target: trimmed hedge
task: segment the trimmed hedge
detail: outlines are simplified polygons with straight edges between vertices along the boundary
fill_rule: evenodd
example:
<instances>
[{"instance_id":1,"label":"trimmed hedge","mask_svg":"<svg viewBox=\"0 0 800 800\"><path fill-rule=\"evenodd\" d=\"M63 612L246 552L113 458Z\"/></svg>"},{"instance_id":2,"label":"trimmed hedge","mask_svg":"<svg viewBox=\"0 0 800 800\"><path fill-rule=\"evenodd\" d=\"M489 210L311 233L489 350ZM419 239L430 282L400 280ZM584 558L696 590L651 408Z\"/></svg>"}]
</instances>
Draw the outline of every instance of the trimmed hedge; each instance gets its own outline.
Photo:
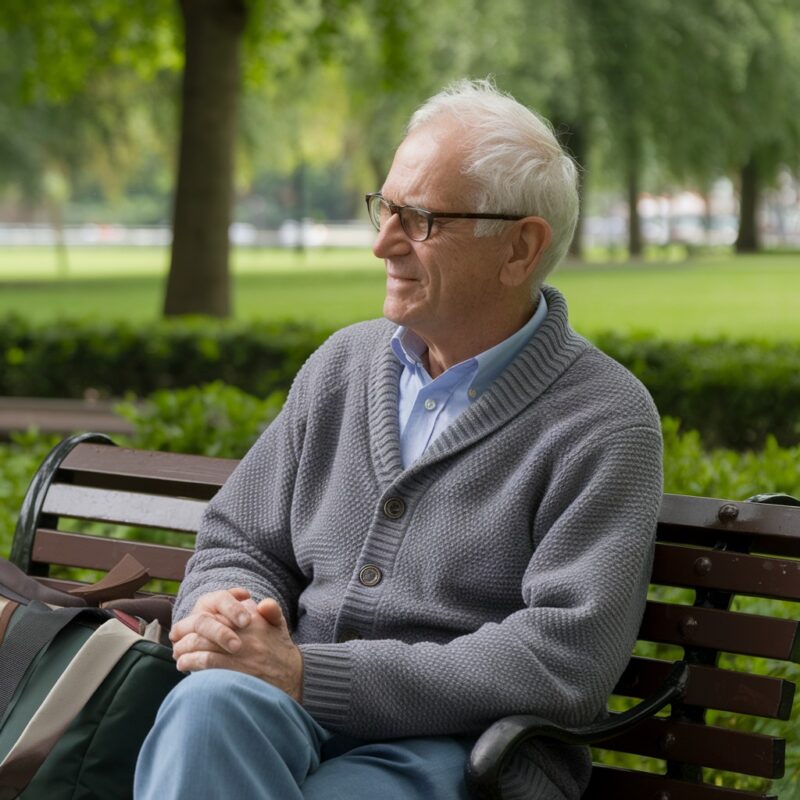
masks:
<instances>
[{"instance_id":1,"label":"trimmed hedge","mask_svg":"<svg viewBox=\"0 0 800 800\"><path fill-rule=\"evenodd\" d=\"M276 391L287 391L293 377L306 358L331 332L306 324L221 322L205 319L162 321L148 325L113 322L71 321L35 326L19 317L0 318L0 396L82 397L89 389L106 396L119 397L131 392L142 397L160 389L175 389L219 380L262 398ZM705 446L727 446L739 449L762 446L770 433L784 446L800 442L800 349L793 343L718 340L671 341L604 333L594 339L599 347L633 371L650 390L662 414L681 419L686 427L701 430Z\"/></svg>"},{"instance_id":2,"label":"trimmed hedge","mask_svg":"<svg viewBox=\"0 0 800 800\"><path fill-rule=\"evenodd\" d=\"M160 321L145 325L114 321L65 321L36 326L17 316L0 318L0 395L42 397L78 398L93 390L102 396L121 397L129 393L145 396L159 389L174 389L218 381L239 387L252 394L265 397L277 389L286 389L307 357L330 335L330 331L303 324L221 322L200 318Z\"/></svg>"},{"instance_id":3,"label":"trimmed hedge","mask_svg":"<svg viewBox=\"0 0 800 800\"><path fill-rule=\"evenodd\" d=\"M630 369L649 389L661 413L680 419L686 428L700 430L705 446L727 446L739 449L763 446L770 434L785 446L800 442L800 348L797 343L786 342L711 340L671 341L642 337L629 337L608 333L595 338L596 345Z\"/></svg>"}]
</instances>

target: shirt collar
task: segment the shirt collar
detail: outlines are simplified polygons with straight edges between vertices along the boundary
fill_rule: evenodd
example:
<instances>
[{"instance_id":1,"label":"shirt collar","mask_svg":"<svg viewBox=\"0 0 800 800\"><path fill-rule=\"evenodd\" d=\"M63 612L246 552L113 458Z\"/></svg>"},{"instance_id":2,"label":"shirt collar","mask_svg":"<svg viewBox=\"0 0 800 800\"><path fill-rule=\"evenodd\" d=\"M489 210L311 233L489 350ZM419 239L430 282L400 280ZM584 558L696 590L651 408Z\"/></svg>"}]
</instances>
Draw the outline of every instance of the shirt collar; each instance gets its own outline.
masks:
<instances>
[{"instance_id":1,"label":"shirt collar","mask_svg":"<svg viewBox=\"0 0 800 800\"><path fill-rule=\"evenodd\" d=\"M530 320L520 329L503 341L472 358L450 368L478 365L470 386L480 393L486 390L530 340L546 316L548 307L543 293L540 292L537 307ZM401 325L396 330L391 339L391 345L395 355L402 364L413 371L425 369L422 359L427 347L423 340L411 329Z\"/></svg>"},{"instance_id":2,"label":"shirt collar","mask_svg":"<svg viewBox=\"0 0 800 800\"><path fill-rule=\"evenodd\" d=\"M427 347L423 340L412 330L400 324L397 328L391 339L391 345L394 352L399 361L410 369L415 370L419 367L423 368L422 356L426 352Z\"/></svg>"}]
</instances>

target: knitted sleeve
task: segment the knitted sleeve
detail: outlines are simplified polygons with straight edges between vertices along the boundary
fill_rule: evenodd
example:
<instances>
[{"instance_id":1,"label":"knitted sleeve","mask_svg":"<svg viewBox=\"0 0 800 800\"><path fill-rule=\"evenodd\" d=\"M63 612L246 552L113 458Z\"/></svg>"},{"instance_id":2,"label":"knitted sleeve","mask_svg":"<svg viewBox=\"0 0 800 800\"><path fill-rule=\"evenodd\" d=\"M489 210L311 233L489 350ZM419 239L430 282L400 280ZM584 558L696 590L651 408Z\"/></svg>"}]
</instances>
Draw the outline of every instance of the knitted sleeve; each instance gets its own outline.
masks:
<instances>
[{"instance_id":1,"label":"knitted sleeve","mask_svg":"<svg viewBox=\"0 0 800 800\"><path fill-rule=\"evenodd\" d=\"M304 644L304 705L325 727L365 738L390 738L406 736L477 733L502 715L528 713L560 725L581 725L597 717L631 653L643 609L651 566L655 528L662 491L660 432L650 425L596 434L577 451L563 459L539 505L532 534L537 545L521 586L525 607L498 623L490 623L446 643L405 643L394 640L360 640L339 644Z\"/></svg>"}]
</instances>

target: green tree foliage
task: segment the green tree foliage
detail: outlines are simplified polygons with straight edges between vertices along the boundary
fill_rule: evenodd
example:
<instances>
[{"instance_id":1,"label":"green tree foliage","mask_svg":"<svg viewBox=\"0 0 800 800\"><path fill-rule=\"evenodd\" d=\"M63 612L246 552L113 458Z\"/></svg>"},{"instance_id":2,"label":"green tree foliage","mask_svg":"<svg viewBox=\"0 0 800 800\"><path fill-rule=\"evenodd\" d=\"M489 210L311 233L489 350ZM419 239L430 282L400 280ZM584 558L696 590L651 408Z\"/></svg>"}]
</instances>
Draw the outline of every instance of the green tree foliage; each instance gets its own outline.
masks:
<instances>
[{"instance_id":1,"label":"green tree foliage","mask_svg":"<svg viewBox=\"0 0 800 800\"><path fill-rule=\"evenodd\" d=\"M676 0L555 0L524 5L527 24L517 27L517 35L532 46L522 49L510 75L518 95L543 108L556 124L584 167L604 161L627 192L629 205L629 251L636 256L642 245L635 205L648 167L656 162L663 174L704 187L713 178L745 172L742 224L753 223L756 203L751 186L773 178L780 164L796 165L800 148L797 114L800 23L798 0L710 0L698 4Z\"/></svg>"},{"instance_id":2,"label":"green tree foliage","mask_svg":"<svg viewBox=\"0 0 800 800\"><path fill-rule=\"evenodd\" d=\"M234 188L246 188L261 171L279 169L294 175L291 203L298 217L308 213L308 172L332 163L351 178L352 191L380 184L409 114L418 103L454 77L496 75L499 85L548 114L593 182L612 172L631 197L631 251L639 249L634 199L655 162L662 175L704 186L715 176L743 174L743 223L753 219L758 187L773 177L778 164L797 162L800 120L793 112L798 100L798 0L617 0L478 3L474 0L384 2L343 0L143 0L132 5L119 0L36 3L6 0L0 11L0 180L24 186L29 197L42 197L42 175L63 174L73 190L75 180L94 181L108 194L130 174L144 174L139 154L146 147L166 164L178 148L180 171L175 193L175 244L167 311L227 313L227 231ZM185 66L180 148L173 117L178 72ZM238 167L232 156L238 140Z\"/></svg>"},{"instance_id":3,"label":"green tree foliage","mask_svg":"<svg viewBox=\"0 0 800 800\"><path fill-rule=\"evenodd\" d=\"M122 4L109 2L71 6L55 4L24 4L11 0L0 8L0 190L13 184L29 204L46 204L55 229L60 229L64 202L72 193L99 190L107 197L119 196L127 187L127 179L144 168L147 152L160 149L162 138L156 135L156 119L152 79L160 67L173 61L176 52L159 32L168 30L154 21L146 38L142 26L134 30L120 20ZM141 47L141 54L134 71L132 53ZM144 4L143 13L149 12L154 4Z\"/></svg>"},{"instance_id":4,"label":"green tree foliage","mask_svg":"<svg viewBox=\"0 0 800 800\"><path fill-rule=\"evenodd\" d=\"M195 0L189 1L149 0L131 5L118 0L89 0L78 5L62 0L32 6L19 0L9 0L0 10L0 29L29 52L16 85L28 102L38 97L65 103L88 97L99 83L121 72L144 80L184 65L178 168L175 195L173 255L164 308L168 314L207 313L223 316L229 314L228 233L233 195L234 151L237 133L238 101L242 84L240 46L246 42L248 60L259 65L246 68L247 73L269 74L272 55L277 55L276 73L285 68L288 60L299 70L297 59L285 58L286 53L303 53L303 60L313 62L337 50L334 41L346 20L347 0L309 0L293 3L276 0Z\"/></svg>"}]
</instances>

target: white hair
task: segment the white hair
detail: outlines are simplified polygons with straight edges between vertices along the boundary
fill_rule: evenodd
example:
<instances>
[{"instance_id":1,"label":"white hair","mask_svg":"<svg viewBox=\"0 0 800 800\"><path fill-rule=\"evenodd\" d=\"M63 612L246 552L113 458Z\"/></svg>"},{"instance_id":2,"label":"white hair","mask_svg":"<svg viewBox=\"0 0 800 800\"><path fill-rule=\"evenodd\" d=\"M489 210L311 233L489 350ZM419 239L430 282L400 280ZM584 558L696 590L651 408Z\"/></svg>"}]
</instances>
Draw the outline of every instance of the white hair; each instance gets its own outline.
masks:
<instances>
[{"instance_id":1,"label":"white hair","mask_svg":"<svg viewBox=\"0 0 800 800\"><path fill-rule=\"evenodd\" d=\"M565 256L574 234L579 210L577 165L560 146L548 121L515 100L511 95L500 92L490 80L462 80L455 82L426 101L412 116L407 127L407 134L441 116L445 115L461 123L465 129L468 153L462 172L476 183L475 211L479 213L501 213L543 217L553 230L552 241L541 259L536 278L536 289ZM476 237L493 235L501 230L504 223L480 219L475 228Z\"/></svg>"}]
</instances>

